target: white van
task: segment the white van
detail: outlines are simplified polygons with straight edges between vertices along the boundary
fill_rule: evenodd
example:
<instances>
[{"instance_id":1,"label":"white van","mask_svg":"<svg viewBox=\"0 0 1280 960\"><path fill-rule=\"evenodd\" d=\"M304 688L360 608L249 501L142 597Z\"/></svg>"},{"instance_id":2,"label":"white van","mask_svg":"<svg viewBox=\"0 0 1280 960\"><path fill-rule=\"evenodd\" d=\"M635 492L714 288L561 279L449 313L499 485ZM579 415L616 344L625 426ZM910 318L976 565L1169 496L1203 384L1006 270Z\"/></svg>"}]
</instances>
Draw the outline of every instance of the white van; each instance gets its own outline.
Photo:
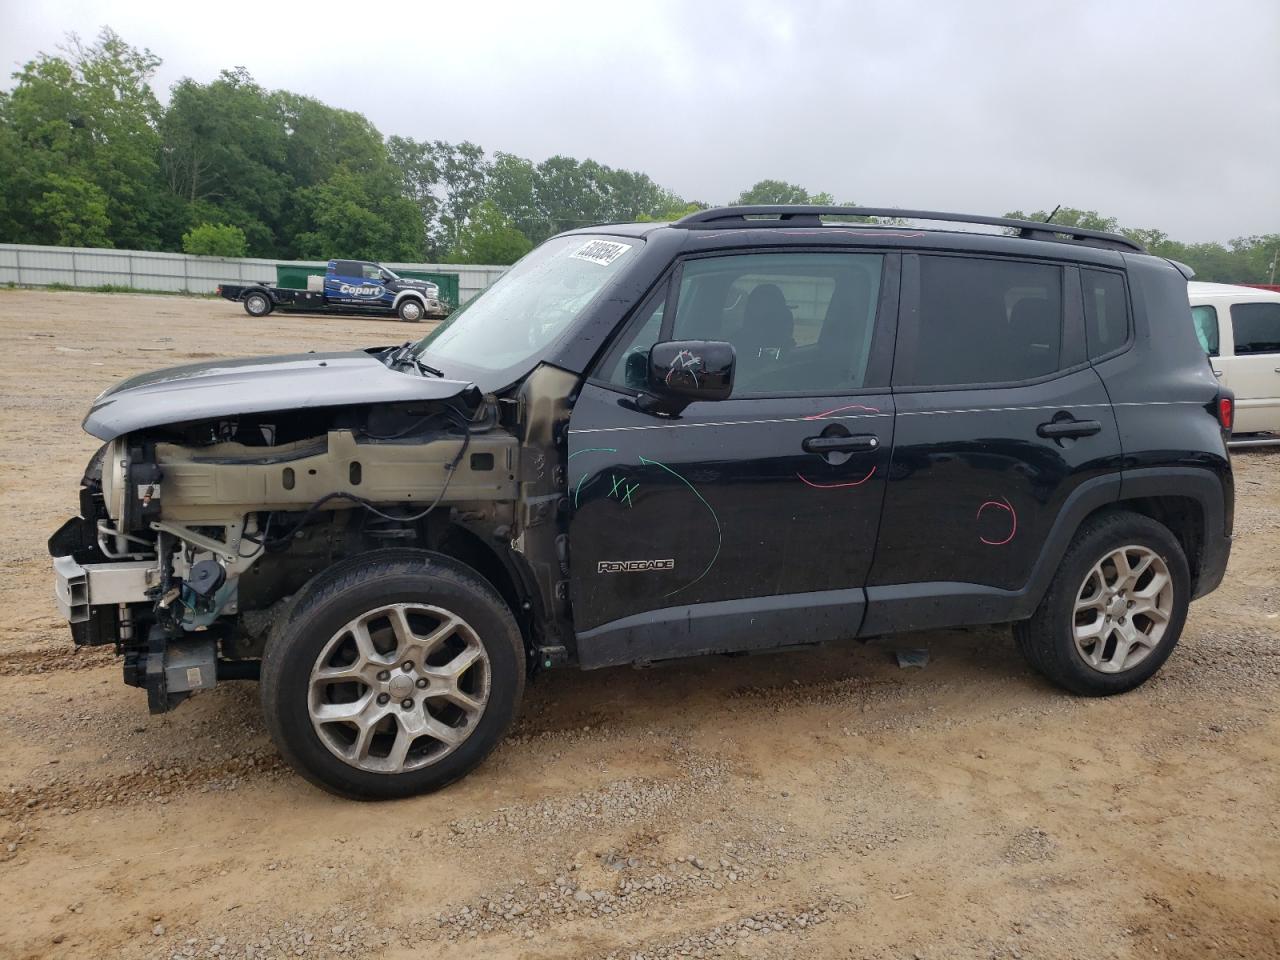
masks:
<instances>
[{"instance_id":1,"label":"white van","mask_svg":"<svg viewBox=\"0 0 1280 960\"><path fill-rule=\"evenodd\" d=\"M1208 355L1215 374L1236 396L1234 435L1268 432L1280 435L1280 293L1252 287L1193 281L1188 284L1188 294L1197 337Z\"/></svg>"}]
</instances>

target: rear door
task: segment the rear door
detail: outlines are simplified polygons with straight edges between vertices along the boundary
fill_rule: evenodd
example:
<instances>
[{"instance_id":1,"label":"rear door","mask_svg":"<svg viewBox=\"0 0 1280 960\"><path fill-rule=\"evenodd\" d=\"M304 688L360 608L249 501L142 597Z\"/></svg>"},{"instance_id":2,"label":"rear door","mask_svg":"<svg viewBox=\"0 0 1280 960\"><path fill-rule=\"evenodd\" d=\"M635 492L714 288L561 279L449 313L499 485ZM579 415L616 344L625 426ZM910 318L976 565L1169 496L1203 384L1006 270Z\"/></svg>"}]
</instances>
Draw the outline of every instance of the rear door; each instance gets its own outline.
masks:
<instances>
[{"instance_id":1,"label":"rear door","mask_svg":"<svg viewBox=\"0 0 1280 960\"><path fill-rule=\"evenodd\" d=\"M333 303L346 304L358 302L359 296L358 291L364 280L360 262L345 260L330 261L330 267L326 274L324 288L326 299Z\"/></svg>"},{"instance_id":2,"label":"rear door","mask_svg":"<svg viewBox=\"0 0 1280 960\"><path fill-rule=\"evenodd\" d=\"M899 262L894 254L804 251L715 255L690 258L638 309L577 399L569 425L570 555L572 602L579 658L585 667L855 636L864 610L864 584L874 551L894 422L888 379ZM669 340L729 340L738 355L733 394L728 400L692 403L676 417L657 416L638 407L635 375L653 342Z\"/></svg>"},{"instance_id":3,"label":"rear door","mask_svg":"<svg viewBox=\"0 0 1280 960\"><path fill-rule=\"evenodd\" d=\"M1106 390L1087 359L1079 269L1051 261L935 254L903 256L903 301L893 377L897 422L878 545L868 584L867 634L985 621L1025 585L1058 513L1073 491L1091 478L1120 468L1120 442ZM1122 350L1129 339L1129 309L1122 275L1116 274L1120 286L1104 285L1117 299L1107 305L1112 349Z\"/></svg>"},{"instance_id":4,"label":"rear door","mask_svg":"<svg viewBox=\"0 0 1280 960\"><path fill-rule=\"evenodd\" d=\"M1280 432L1280 301L1260 300L1256 302L1232 302L1228 310L1234 356L1223 365L1223 383L1235 393L1236 405L1234 433L1247 433L1269 431Z\"/></svg>"}]
</instances>

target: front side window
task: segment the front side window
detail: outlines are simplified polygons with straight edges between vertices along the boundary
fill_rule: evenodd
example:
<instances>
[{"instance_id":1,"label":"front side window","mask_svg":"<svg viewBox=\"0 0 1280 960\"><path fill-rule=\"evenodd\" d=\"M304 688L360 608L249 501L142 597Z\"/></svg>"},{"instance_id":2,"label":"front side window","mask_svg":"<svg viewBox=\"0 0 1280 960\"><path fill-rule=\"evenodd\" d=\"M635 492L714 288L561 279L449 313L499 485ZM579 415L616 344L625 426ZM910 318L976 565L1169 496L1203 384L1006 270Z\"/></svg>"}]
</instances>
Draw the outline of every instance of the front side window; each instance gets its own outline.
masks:
<instances>
[{"instance_id":1,"label":"front side window","mask_svg":"<svg viewBox=\"0 0 1280 960\"><path fill-rule=\"evenodd\" d=\"M687 261L681 272L674 317L666 337L675 340L713 340L731 342L737 355L733 396L793 394L840 394L863 387L874 331L883 260L880 254L822 253L752 253Z\"/></svg>"},{"instance_id":2,"label":"front side window","mask_svg":"<svg viewBox=\"0 0 1280 960\"><path fill-rule=\"evenodd\" d=\"M361 265L363 278L367 280L379 280L383 279L384 274L381 268L374 264L365 263Z\"/></svg>"},{"instance_id":3,"label":"front side window","mask_svg":"<svg viewBox=\"0 0 1280 960\"><path fill-rule=\"evenodd\" d=\"M1081 274L1088 353L1092 360L1116 350L1127 342L1129 331L1129 313L1124 278L1118 273L1085 268L1081 270Z\"/></svg>"},{"instance_id":4,"label":"front side window","mask_svg":"<svg viewBox=\"0 0 1280 960\"><path fill-rule=\"evenodd\" d=\"M1236 355L1280 353L1280 302L1232 303L1230 310L1233 329L1234 350Z\"/></svg>"},{"instance_id":5,"label":"front side window","mask_svg":"<svg viewBox=\"0 0 1280 960\"><path fill-rule=\"evenodd\" d=\"M463 306L417 345L418 354L448 372L452 364L488 372L513 371L547 349L623 270L643 243L640 238L573 235L553 238L526 255L486 290Z\"/></svg>"},{"instance_id":6,"label":"front side window","mask_svg":"<svg viewBox=\"0 0 1280 960\"><path fill-rule=\"evenodd\" d=\"M660 339L667 289L665 284L656 295L644 305L618 344L607 354L602 366L603 378L614 385L630 389L644 389L647 383L648 357L650 348Z\"/></svg>"},{"instance_id":7,"label":"front side window","mask_svg":"<svg viewBox=\"0 0 1280 960\"><path fill-rule=\"evenodd\" d=\"M894 384L904 386L972 385L1021 381L1047 376L1058 370L1062 349L1062 268L1036 263L943 256L920 256L918 331L910 369L895 367Z\"/></svg>"},{"instance_id":8,"label":"front side window","mask_svg":"<svg viewBox=\"0 0 1280 960\"><path fill-rule=\"evenodd\" d=\"M1209 305L1197 305L1191 307L1194 329L1199 343L1209 357L1218 357L1220 348L1218 320L1216 309Z\"/></svg>"}]
</instances>

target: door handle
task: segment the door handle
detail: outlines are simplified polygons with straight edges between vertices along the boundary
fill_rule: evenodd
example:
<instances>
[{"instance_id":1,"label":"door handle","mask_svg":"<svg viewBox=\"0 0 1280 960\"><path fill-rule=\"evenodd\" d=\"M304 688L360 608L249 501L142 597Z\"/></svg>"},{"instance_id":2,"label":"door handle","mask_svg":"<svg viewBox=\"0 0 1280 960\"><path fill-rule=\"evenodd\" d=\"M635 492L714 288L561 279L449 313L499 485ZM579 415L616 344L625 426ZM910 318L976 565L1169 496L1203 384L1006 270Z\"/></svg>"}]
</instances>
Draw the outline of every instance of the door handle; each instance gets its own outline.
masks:
<instances>
[{"instance_id":1,"label":"door handle","mask_svg":"<svg viewBox=\"0 0 1280 960\"><path fill-rule=\"evenodd\" d=\"M879 445L879 439L874 435L821 436L806 437L802 443L802 447L805 452L818 454L824 454L834 452L850 452L869 451L877 449Z\"/></svg>"},{"instance_id":2,"label":"door handle","mask_svg":"<svg viewBox=\"0 0 1280 960\"><path fill-rule=\"evenodd\" d=\"M1056 439L1084 437L1094 435L1100 432L1102 428L1101 422L1094 420L1083 420L1066 419L1052 421L1038 425L1036 432L1039 437Z\"/></svg>"}]
</instances>

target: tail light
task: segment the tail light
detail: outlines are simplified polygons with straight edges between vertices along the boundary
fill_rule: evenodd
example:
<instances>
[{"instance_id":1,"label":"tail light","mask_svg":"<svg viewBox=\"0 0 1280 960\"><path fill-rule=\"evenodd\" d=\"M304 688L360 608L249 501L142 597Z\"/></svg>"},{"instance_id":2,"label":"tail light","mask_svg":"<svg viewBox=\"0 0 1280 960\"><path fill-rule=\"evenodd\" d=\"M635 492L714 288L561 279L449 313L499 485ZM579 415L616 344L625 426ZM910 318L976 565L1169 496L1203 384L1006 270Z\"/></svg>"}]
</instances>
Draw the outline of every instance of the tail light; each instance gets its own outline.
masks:
<instances>
[{"instance_id":1,"label":"tail light","mask_svg":"<svg viewBox=\"0 0 1280 960\"><path fill-rule=\"evenodd\" d=\"M221 285L217 285L216 290L216 295L221 296L222 292L222 288Z\"/></svg>"},{"instance_id":2,"label":"tail light","mask_svg":"<svg viewBox=\"0 0 1280 960\"><path fill-rule=\"evenodd\" d=\"M1230 433L1233 427L1234 409L1234 399L1232 395L1228 394L1220 394L1217 403L1217 414L1220 425L1225 432Z\"/></svg>"}]
</instances>

